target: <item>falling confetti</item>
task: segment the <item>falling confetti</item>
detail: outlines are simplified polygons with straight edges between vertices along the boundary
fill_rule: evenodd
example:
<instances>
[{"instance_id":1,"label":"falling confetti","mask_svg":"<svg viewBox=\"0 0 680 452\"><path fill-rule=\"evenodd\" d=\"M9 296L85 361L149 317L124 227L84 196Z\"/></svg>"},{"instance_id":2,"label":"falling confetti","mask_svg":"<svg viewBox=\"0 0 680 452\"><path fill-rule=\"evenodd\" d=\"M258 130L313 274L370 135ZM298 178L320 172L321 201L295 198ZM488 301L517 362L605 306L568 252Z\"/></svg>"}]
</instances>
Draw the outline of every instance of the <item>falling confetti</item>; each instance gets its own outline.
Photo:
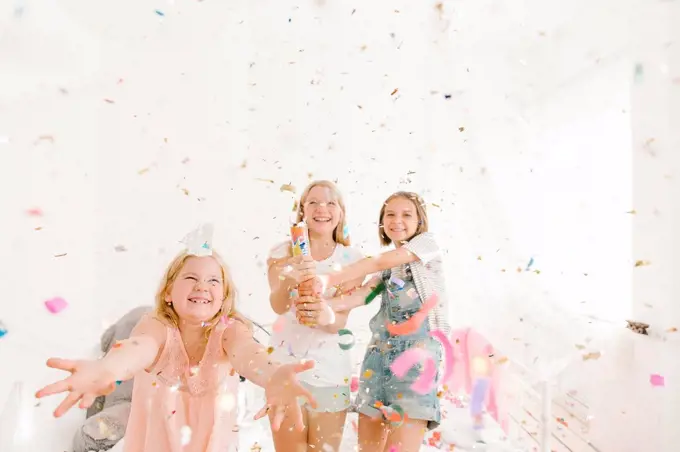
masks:
<instances>
[{"instance_id":1,"label":"falling confetti","mask_svg":"<svg viewBox=\"0 0 680 452\"><path fill-rule=\"evenodd\" d=\"M365 304L367 305L373 301L382 291L386 288L383 282L380 282L371 292L366 298L365 300Z\"/></svg>"},{"instance_id":2,"label":"falling confetti","mask_svg":"<svg viewBox=\"0 0 680 452\"><path fill-rule=\"evenodd\" d=\"M345 224L343 228L343 236L346 240L349 236L349 228L347 224Z\"/></svg>"},{"instance_id":3,"label":"falling confetti","mask_svg":"<svg viewBox=\"0 0 680 452\"><path fill-rule=\"evenodd\" d=\"M350 336L350 338L349 342L344 342L341 340L338 345L343 350L348 350L352 348L355 344L355 338L353 334L350 330L346 329L341 329L338 331L338 335L342 338L344 336Z\"/></svg>"},{"instance_id":4,"label":"falling confetti","mask_svg":"<svg viewBox=\"0 0 680 452\"><path fill-rule=\"evenodd\" d=\"M155 10L155 14L156 14L161 17L163 17L166 15L160 10Z\"/></svg>"},{"instance_id":5,"label":"falling confetti","mask_svg":"<svg viewBox=\"0 0 680 452\"><path fill-rule=\"evenodd\" d=\"M423 369L416 381L411 385L411 389L418 394L426 394L432 390L435 386L437 366L431 355L423 349L419 348L412 348L407 350L397 357L395 361L391 364L390 369L398 378L403 379L411 368L423 363Z\"/></svg>"},{"instance_id":6,"label":"falling confetti","mask_svg":"<svg viewBox=\"0 0 680 452\"><path fill-rule=\"evenodd\" d=\"M51 299L44 302L46 307L51 313L56 314L60 312L65 309L68 305L64 299L60 297L55 298Z\"/></svg>"},{"instance_id":7,"label":"falling confetti","mask_svg":"<svg viewBox=\"0 0 680 452\"><path fill-rule=\"evenodd\" d=\"M637 260L635 263L635 267L647 266L651 264L649 261L641 260Z\"/></svg>"},{"instance_id":8,"label":"falling confetti","mask_svg":"<svg viewBox=\"0 0 680 452\"><path fill-rule=\"evenodd\" d=\"M591 359L594 360L599 359L601 356L601 352L591 352L586 354L582 357L584 361L591 360Z\"/></svg>"},{"instance_id":9,"label":"falling confetti","mask_svg":"<svg viewBox=\"0 0 680 452\"><path fill-rule=\"evenodd\" d=\"M233 394L229 393L224 393L219 396L219 400L218 402L220 409L226 412L231 412L236 406L236 400Z\"/></svg>"},{"instance_id":10,"label":"falling confetti","mask_svg":"<svg viewBox=\"0 0 680 452\"><path fill-rule=\"evenodd\" d=\"M525 271L529 271L531 267L534 263L534 258L532 257L531 256L530 260L525 269Z\"/></svg>"},{"instance_id":11,"label":"falling confetti","mask_svg":"<svg viewBox=\"0 0 680 452\"><path fill-rule=\"evenodd\" d=\"M398 93L398 88L395 88L391 93L390 95L393 96Z\"/></svg>"},{"instance_id":12,"label":"falling confetti","mask_svg":"<svg viewBox=\"0 0 680 452\"><path fill-rule=\"evenodd\" d=\"M1 338L7 334L8 332L7 328L5 326L1 321L0 323L0 338Z\"/></svg>"},{"instance_id":13,"label":"falling confetti","mask_svg":"<svg viewBox=\"0 0 680 452\"><path fill-rule=\"evenodd\" d=\"M289 192L294 193L296 192L296 188L292 185L288 184L283 184L282 186L281 184L280 191L283 192Z\"/></svg>"},{"instance_id":14,"label":"falling confetti","mask_svg":"<svg viewBox=\"0 0 680 452\"><path fill-rule=\"evenodd\" d=\"M392 324L386 321L386 327L391 335L407 335L416 331L427 317L429 311L436 306L438 299L437 295L435 293L427 302L422 305L420 310L407 320L398 324Z\"/></svg>"},{"instance_id":15,"label":"falling confetti","mask_svg":"<svg viewBox=\"0 0 680 452\"><path fill-rule=\"evenodd\" d=\"M267 182L273 184L275 183L275 181L270 179L256 178L256 180L264 182Z\"/></svg>"},{"instance_id":16,"label":"falling confetti","mask_svg":"<svg viewBox=\"0 0 680 452\"><path fill-rule=\"evenodd\" d=\"M191 441L192 431L190 427L188 426L182 426L180 430L181 440L182 447L188 445Z\"/></svg>"},{"instance_id":17,"label":"falling confetti","mask_svg":"<svg viewBox=\"0 0 680 452\"><path fill-rule=\"evenodd\" d=\"M359 378L355 376L353 376L350 385L350 391L353 392L357 392L359 388Z\"/></svg>"},{"instance_id":18,"label":"falling confetti","mask_svg":"<svg viewBox=\"0 0 680 452\"><path fill-rule=\"evenodd\" d=\"M32 209L28 209L26 212L28 216L32 216L41 217L43 214L42 210L39 208L30 208Z\"/></svg>"},{"instance_id":19,"label":"falling confetti","mask_svg":"<svg viewBox=\"0 0 680 452\"><path fill-rule=\"evenodd\" d=\"M489 387L490 380L487 378L478 378L475 382L473 386L470 403L470 412L472 416L479 416L482 412L483 403L486 397L487 392Z\"/></svg>"},{"instance_id":20,"label":"falling confetti","mask_svg":"<svg viewBox=\"0 0 680 452\"><path fill-rule=\"evenodd\" d=\"M117 252L126 252L127 250L125 246L121 245L118 245L114 247L114 250Z\"/></svg>"},{"instance_id":21,"label":"falling confetti","mask_svg":"<svg viewBox=\"0 0 680 452\"><path fill-rule=\"evenodd\" d=\"M442 378L442 381L445 385L453 375L454 355L453 347L451 343L444 333L440 330L435 330L430 333L430 335L438 340L441 344L444 351L444 374Z\"/></svg>"},{"instance_id":22,"label":"falling confetti","mask_svg":"<svg viewBox=\"0 0 680 452\"><path fill-rule=\"evenodd\" d=\"M662 376L657 374L653 374L651 375L650 376L650 384L655 387L664 387L665 385L665 378Z\"/></svg>"},{"instance_id":23,"label":"falling confetti","mask_svg":"<svg viewBox=\"0 0 680 452\"><path fill-rule=\"evenodd\" d=\"M148 172L149 172L150 169L147 167L148 168L144 168L138 171L138 175L142 175Z\"/></svg>"}]
</instances>

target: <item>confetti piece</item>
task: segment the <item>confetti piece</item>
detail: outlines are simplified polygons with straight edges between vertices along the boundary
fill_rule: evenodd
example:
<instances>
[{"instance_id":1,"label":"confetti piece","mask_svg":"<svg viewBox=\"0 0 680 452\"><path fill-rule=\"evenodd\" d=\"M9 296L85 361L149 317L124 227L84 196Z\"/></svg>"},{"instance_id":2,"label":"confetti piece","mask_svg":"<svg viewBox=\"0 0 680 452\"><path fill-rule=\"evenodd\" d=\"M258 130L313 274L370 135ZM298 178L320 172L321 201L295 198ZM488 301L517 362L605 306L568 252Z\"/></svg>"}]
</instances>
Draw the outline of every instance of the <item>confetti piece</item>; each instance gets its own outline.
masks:
<instances>
[{"instance_id":1,"label":"confetti piece","mask_svg":"<svg viewBox=\"0 0 680 452\"><path fill-rule=\"evenodd\" d=\"M162 11L158 10L155 10L155 14L157 14L159 16L164 17L165 15Z\"/></svg>"},{"instance_id":2,"label":"confetti piece","mask_svg":"<svg viewBox=\"0 0 680 452\"><path fill-rule=\"evenodd\" d=\"M359 378L355 376L353 376L350 385L350 391L353 392L357 392L359 388Z\"/></svg>"},{"instance_id":3,"label":"confetti piece","mask_svg":"<svg viewBox=\"0 0 680 452\"><path fill-rule=\"evenodd\" d=\"M639 260L638 259L635 263L635 267L647 266L651 264L649 261Z\"/></svg>"},{"instance_id":4,"label":"confetti piece","mask_svg":"<svg viewBox=\"0 0 680 452\"><path fill-rule=\"evenodd\" d=\"M67 302L61 297L57 297L50 300L45 301L45 306L51 313L56 314L60 312L68 306Z\"/></svg>"},{"instance_id":5,"label":"confetti piece","mask_svg":"<svg viewBox=\"0 0 680 452\"><path fill-rule=\"evenodd\" d=\"M106 103L113 104L115 104L115 101L111 99L106 98L104 99L103 99Z\"/></svg>"},{"instance_id":6,"label":"confetti piece","mask_svg":"<svg viewBox=\"0 0 680 452\"><path fill-rule=\"evenodd\" d=\"M345 224L343 228L343 236L345 239L349 237L349 228L347 224Z\"/></svg>"},{"instance_id":7,"label":"confetti piece","mask_svg":"<svg viewBox=\"0 0 680 452\"><path fill-rule=\"evenodd\" d=\"M376 403L374 406L379 409L382 413L385 419L391 423L394 428L400 427L404 422L406 418L405 412L400 406L395 404L388 407L383 406L382 404Z\"/></svg>"},{"instance_id":8,"label":"confetti piece","mask_svg":"<svg viewBox=\"0 0 680 452\"><path fill-rule=\"evenodd\" d=\"M668 329L665 331L671 333L673 332L677 332L679 330L675 327L672 327Z\"/></svg>"},{"instance_id":9,"label":"confetti piece","mask_svg":"<svg viewBox=\"0 0 680 452\"><path fill-rule=\"evenodd\" d=\"M182 446L185 446L190 443L192 434L192 431L190 427L185 425L181 427L180 432L181 438L181 442Z\"/></svg>"},{"instance_id":10,"label":"confetti piece","mask_svg":"<svg viewBox=\"0 0 680 452\"><path fill-rule=\"evenodd\" d=\"M529 262L526 267L525 271L529 271L531 267L534 263L534 259L535 258L531 257Z\"/></svg>"},{"instance_id":11,"label":"confetti piece","mask_svg":"<svg viewBox=\"0 0 680 452\"><path fill-rule=\"evenodd\" d=\"M423 362L423 369L416 381L410 387L413 391L419 394L426 394L434 388L436 376L437 366L432 356L423 349L419 348L413 348L407 350L397 357L395 361L391 364L390 369L398 378L403 379L411 368Z\"/></svg>"},{"instance_id":12,"label":"confetti piece","mask_svg":"<svg viewBox=\"0 0 680 452\"><path fill-rule=\"evenodd\" d=\"M453 346L444 333L440 330L435 330L430 333L430 335L438 340L441 344L444 350L444 366L445 364L444 374L442 378L442 383L446 384L453 375L454 355Z\"/></svg>"},{"instance_id":13,"label":"confetti piece","mask_svg":"<svg viewBox=\"0 0 680 452\"><path fill-rule=\"evenodd\" d=\"M117 252L126 252L127 250L125 246L121 245L118 245L114 247L114 250Z\"/></svg>"},{"instance_id":14,"label":"confetti piece","mask_svg":"<svg viewBox=\"0 0 680 452\"><path fill-rule=\"evenodd\" d=\"M405 284L404 281L394 276L393 275L390 279L391 282L396 285L400 288L403 288Z\"/></svg>"},{"instance_id":15,"label":"confetti piece","mask_svg":"<svg viewBox=\"0 0 680 452\"><path fill-rule=\"evenodd\" d=\"M1 321L0 323L0 338L1 338L7 334L8 332L7 328L5 326Z\"/></svg>"},{"instance_id":16,"label":"confetti piece","mask_svg":"<svg viewBox=\"0 0 680 452\"><path fill-rule=\"evenodd\" d=\"M350 342L344 343L346 342L339 342L339 347L343 350L348 350L352 348L355 344L355 338L352 332L348 329L341 329L337 332L340 337L347 336L351 336Z\"/></svg>"},{"instance_id":17,"label":"confetti piece","mask_svg":"<svg viewBox=\"0 0 680 452\"><path fill-rule=\"evenodd\" d=\"M115 382L118 387L121 383L122 385L122 380L118 380Z\"/></svg>"},{"instance_id":18,"label":"confetti piece","mask_svg":"<svg viewBox=\"0 0 680 452\"><path fill-rule=\"evenodd\" d=\"M235 408L236 404L236 400L233 394L229 393L224 393L219 396L218 405L220 409L227 412L231 412Z\"/></svg>"},{"instance_id":19,"label":"confetti piece","mask_svg":"<svg viewBox=\"0 0 680 452\"><path fill-rule=\"evenodd\" d=\"M270 179L256 178L256 180L264 182L267 182L273 184L275 183L275 181Z\"/></svg>"},{"instance_id":20,"label":"confetti piece","mask_svg":"<svg viewBox=\"0 0 680 452\"><path fill-rule=\"evenodd\" d=\"M426 303L422 305L420 310L407 320L399 324L392 324L386 321L386 327L391 335L407 335L416 331L427 317L429 311L436 306L438 299L437 295L435 293Z\"/></svg>"},{"instance_id":21,"label":"confetti piece","mask_svg":"<svg viewBox=\"0 0 680 452\"><path fill-rule=\"evenodd\" d=\"M655 387L664 387L665 385L665 379L663 376L656 374L651 374L650 377L650 384Z\"/></svg>"},{"instance_id":22,"label":"confetti piece","mask_svg":"<svg viewBox=\"0 0 680 452\"><path fill-rule=\"evenodd\" d=\"M273 332L278 333L282 332L285 326L285 319L283 316L279 316L275 322L274 323L272 327Z\"/></svg>"},{"instance_id":23,"label":"confetti piece","mask_svg":"<svg viewBox=\"0 0 680 452\"><path fill-rule=\"evenodd\" d=\"M585 361L593 359L593 360L598 359L601 357L601 353L599 352L591 352L584 355L583 356L583 361Z\"/></svg>"},{"instance_id":24,"label":"confetti piece","mask_svg":"<svg viewBox=\"0 0 680 452\"><path fill-rule=\"evenodd\" d=\"M296 189L293 185L287 184L283 184L282 186L281 184L280 191L283 192L287 191L293 193L297 192L296 191Z\"/></svg>"},{"instance_id":25,"label":"confetti piece","mask_svg":"<svg viewBox=\"0 0 680 452\"><path fill-rule=\"evenodd\" d=\"M373 301L385 288L384 282L380 282L371 292L366 298L365 300L365 304L367 305Z\"/></svg>"},{"instance_id":26,"label":"confetti piece","mask_svg":"<svg viewBox=\"0 0 680 452\"><path fill-rule=\"evenodd\" d=\"M391 93L390 95L392 96L398 93L398 88L395 88Z\"/></svg>"},{"instance_id":27,"label":"confetti piece","mask_svg":"<svg viewBox=\"0 0 680 452\"><path fill-rule=\"evenodd\" d=\"M39 208L31 208L33 209L28 209L26 212L28 216L32 216L41 217L43 214L42 210Z\"/></svg>"},{"instance_id":28,"label":"confetti piece","mask_svg":"<svg viewBox=\"0 0 680 452\"><path fill-rule=\"evenodd\" d=\"M487 378L478 378L474 383L471 395L470 404L470 411L472 416L478 416L482 414L482 406L489 386L490 380Z\"/></svg>"},{"instance_id":29,"label":"confetti piece","mask_svg":"<svg viewBox=\"0 0 680 452\"><path fill-rule=\"evenodd\" d=\"M138 175L142 175L148 172L149 172L150 169L147 167L148 168L144 168L138 171Z\"/></svg>"}]
</instances>

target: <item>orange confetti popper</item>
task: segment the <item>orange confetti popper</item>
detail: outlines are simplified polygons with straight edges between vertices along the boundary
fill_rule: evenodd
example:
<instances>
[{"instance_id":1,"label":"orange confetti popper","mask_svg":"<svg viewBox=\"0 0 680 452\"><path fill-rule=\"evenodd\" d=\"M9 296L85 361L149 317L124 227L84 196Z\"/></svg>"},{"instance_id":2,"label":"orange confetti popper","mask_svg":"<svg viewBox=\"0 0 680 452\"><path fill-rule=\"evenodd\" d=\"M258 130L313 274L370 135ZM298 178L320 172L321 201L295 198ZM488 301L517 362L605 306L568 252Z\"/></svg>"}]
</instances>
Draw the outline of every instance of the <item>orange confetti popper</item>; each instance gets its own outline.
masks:
<instances>
[{"instance_id":1,"label":"orange confetti popper","mask_svg":"<svg viewBox=\"0 0 680 452\"><path fill-rule=\"evenodd\" d=\"M291 234L292 252L293 256L308 256L310 255L308 231L306 223L303 220L299 223L291 226Z\"/></svg>"}]
</instances>

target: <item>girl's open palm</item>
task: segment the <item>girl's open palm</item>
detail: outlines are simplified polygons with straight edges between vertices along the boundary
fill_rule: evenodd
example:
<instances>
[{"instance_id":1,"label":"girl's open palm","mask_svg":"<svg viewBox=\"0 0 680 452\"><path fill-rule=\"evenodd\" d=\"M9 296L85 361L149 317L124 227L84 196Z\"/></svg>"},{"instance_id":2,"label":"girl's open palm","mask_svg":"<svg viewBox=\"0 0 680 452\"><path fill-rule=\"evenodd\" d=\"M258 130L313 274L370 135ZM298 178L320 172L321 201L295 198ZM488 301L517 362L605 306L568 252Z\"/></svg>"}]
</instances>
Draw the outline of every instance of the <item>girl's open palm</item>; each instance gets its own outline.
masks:
<instances>
[{"instance_id":1,"label":"girl's open palm","mask_svg":"<svg viewBox=\"0 0 680 452\"><path fill-rule=\"evenodd\" d=\"M107 395L115 389L116 383L114 374L106 369L101 360L69 360L52 358L47 361L47 366L53 368L71 372L71 376L42 388L36 393L36 397L40 398L64 392L69 392L66 397L54 412L54 417L60 417L73 407L80 400L79 408L89 408L98 396Z\"/></svg>"},{"instance_id":2,"label":"girl's open palm","mask_svg":"<svg viewBox=\"0 0 680 452\"><path fill-rule=\"evenodd\" d=\"M298 402L299 397L305 398L312 407L316 408L317 403L311 393L300 384L297 378L297 374L310 369L314 367L314 361L307 361L299 363L282 365L274 374L271 378L269 383L265 386L265 393L267 405L256 414L255 419L259 419L265 416L267 412L272 412L272 428L277 432L286 416L291 416L295 424L296 428L301 432L304 428L303 417L300 404Z\"/></svg>"}]
</instances>

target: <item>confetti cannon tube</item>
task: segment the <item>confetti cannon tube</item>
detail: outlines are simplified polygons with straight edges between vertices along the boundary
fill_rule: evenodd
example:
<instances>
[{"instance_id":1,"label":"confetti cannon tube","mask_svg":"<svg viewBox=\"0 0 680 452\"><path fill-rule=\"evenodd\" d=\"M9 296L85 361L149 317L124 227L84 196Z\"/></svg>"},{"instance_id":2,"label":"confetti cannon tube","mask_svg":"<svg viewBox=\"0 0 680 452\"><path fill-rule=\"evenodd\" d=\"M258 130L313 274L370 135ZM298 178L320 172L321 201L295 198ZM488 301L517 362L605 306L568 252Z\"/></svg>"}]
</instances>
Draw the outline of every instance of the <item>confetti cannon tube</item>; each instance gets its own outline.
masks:
<instances>
[{"instance_id":1,"label":"confetti cannon tube","mask_svg":"<svg viewBox=\"0 0 680 452\"><path fill-rule=\"evenodd\" d=\"M293 256L310 256L309 239L307 227L306 223L303 221L299 223L291 226L291 236L292 250Z\"/></svg>"}]
</instances>

